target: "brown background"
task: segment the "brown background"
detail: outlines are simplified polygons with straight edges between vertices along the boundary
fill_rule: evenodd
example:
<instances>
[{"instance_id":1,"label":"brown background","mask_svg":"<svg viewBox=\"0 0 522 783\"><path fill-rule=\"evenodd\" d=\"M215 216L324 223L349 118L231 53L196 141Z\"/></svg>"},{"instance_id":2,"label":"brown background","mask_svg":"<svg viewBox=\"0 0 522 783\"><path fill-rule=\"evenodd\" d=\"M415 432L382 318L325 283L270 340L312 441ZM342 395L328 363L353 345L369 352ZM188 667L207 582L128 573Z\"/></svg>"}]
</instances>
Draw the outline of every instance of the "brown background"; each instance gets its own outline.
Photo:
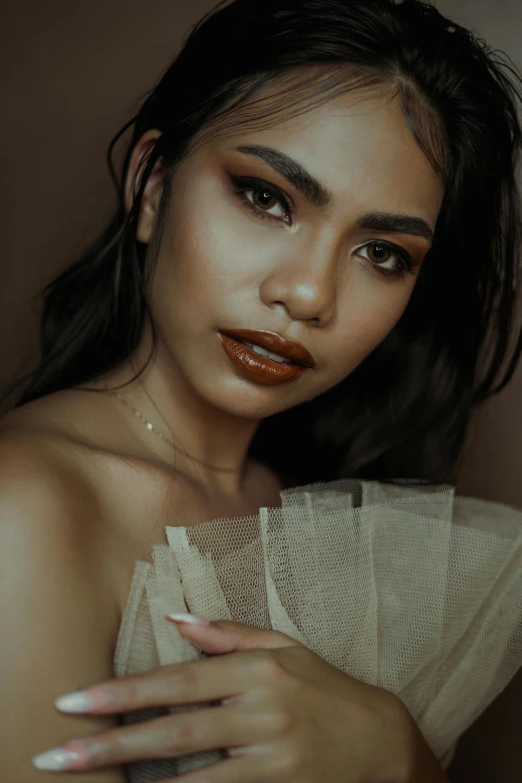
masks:
<instances>
[{"instance_id":1,"label":"brown background","mask_svg":"<svg viewBox=\"0 0 522 783\"><path fill-rule=\"evenodd\" d=\"M87 3L64 0L2 0L0 15L0 71L2 83L2 122L0 126L3 182L0 221L2 236L0 330L1 335L0 386L34 356L39 303L35 297L40 289L72 260L89 241L96 236L115 206L115 197L104 157L112 136L135 114L140 100L174 57L189 26L214 5L214 0L193 0L186 2L167 0L97 0ZM497 500L522 508L522 366L511 384L475 417L456 488L461 493ZM479 32L494 47L505 51L520 65L522 58L522 4L512 0L442 0L436 4L443 13ZM115 158L118 162L128 135L118 141Z\"/></svg>"}]
</instances>

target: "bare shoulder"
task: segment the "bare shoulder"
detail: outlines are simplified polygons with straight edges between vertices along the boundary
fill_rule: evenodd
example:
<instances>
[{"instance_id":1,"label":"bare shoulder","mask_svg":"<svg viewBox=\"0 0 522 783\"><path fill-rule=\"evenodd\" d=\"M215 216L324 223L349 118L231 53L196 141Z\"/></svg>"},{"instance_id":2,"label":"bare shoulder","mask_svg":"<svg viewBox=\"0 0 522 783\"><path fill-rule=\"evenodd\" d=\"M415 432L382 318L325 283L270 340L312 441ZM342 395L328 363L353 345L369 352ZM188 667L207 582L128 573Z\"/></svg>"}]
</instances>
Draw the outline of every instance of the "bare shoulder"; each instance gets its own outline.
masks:
<instances>
[{"instance_id":1,"label":"bare shoulder","mask_svg":"<svg viewBox=\"0 0 522 783\"><path fill-rule=\"evenodd\" d=\"M0 613L2 617L3 641L0 651L0 691L10 721L4 722L0 744L3 771L7 779L38 783L42 776L29 761L33 756L76 736L97 732L118 725L118 717L67 716L54 708L54 700L65 693L112 678L112 654L118 619L115 604L111 604L107 583L95 577L88 551L86 532L92 522L92 507L87 486L50 437L39 437L28 429L10 426L2 429L0 436ZM113 768L87 776L94 783L114 783L125 780L122 768ZM77 780L75 775L61 774L64 781Z\"/></svg>"},{"instance_id":2,"label":"bare shoulder","mask_svg":"<svg viewBox=\"0 0 522 783\"><path fill-rule=\"evenodd\" d=\"M119 618L123 616L137 561L151 561L153 545L167 543L165 527L175 525L190 525L207 519L256 513L263 506L279 507L283 483L273 470L257 460L250 460L243 496L234 500L208 495L173 469L171 465L159 464L136 450L136 439L125 420L119 419L120 408L109 398L74 390L66 390L37 400L14 410L0 419L0 486L13 482L13 472L17 471L18 478L15 483L38 504L38 496L52 488L58 501L76 510L69 534L97 575L111 585L110 594L115 597Z\"/></svg>"},{"instance_id":3,"label":"bare shoulder","mask_svg":"<svg viewBox=\"0 0 522 783\"><path fill-rule=\"evenodd\" d=\"M47 501L64 506L73 501L75 494L81 487L81 482L63 447L50 435L23 427L11 426L0 426L0 499L3 503L20 502L27 508L32 507L37 508L40 502L46 497Z\"/></svg>"},{"instance_id":4,"label":"bare shoulder","mask_svg":"<svg viewBox=\"0 0 522 783\"><path fill-rule=\"evenodd\" d=\"M19 504L23 510L37 512L45 503L47 508L55 507L62 533L81 539L84 530L80 520L91 519L90 534L92 538L99 503L94 484L88 480L88 472L81 467L88 464L81 445L49 417L48 421L38 410L32 411L30 405L11 412L0 419L0 504Z\"/></svg>"},{"instance_id":5,"label":"bare shoulder","mask_svg":"<svg viewBox=\"0 0 522 783\"><path fill-rule=\"evenodd\" d=\"M97 532L99 528L99 500L93 487L79 468L78 459L73 458L75 450L74 445L67 446L67 439L21 427L0 428L0 540L8 544L23 545L26 559L47 549L49 540L56 545L65 547L70 559L87 571L96 553ZM104 607L107 614L110 604L105 595ZM101 587L103 580L96 583Z\"/></svg>"}]
</instances>

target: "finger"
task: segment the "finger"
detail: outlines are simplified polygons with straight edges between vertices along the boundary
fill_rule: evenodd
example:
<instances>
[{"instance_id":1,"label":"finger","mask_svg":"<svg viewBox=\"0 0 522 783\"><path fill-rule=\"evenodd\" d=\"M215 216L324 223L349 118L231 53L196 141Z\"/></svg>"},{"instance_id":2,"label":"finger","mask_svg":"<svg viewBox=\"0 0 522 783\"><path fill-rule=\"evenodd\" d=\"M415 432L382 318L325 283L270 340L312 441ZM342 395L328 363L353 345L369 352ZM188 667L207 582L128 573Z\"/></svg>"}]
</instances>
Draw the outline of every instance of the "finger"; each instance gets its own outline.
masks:
<instances>
[{"instance_id":1,"label":"finger","mask_svg":"<svg viewBox=\"0 0 522 783\"><path fill-rule=\"evenodd\" d=\"M206 625L202 625L174 620L167 614L166 619L177 624L181 634L185 637L196 642L206 653L217 654L231 652L236 650L265 649L274 649L291 646L303 646L300 642L285 634L272 630L263 630L228 620L218 620Z\"/></svg>"},{"instance_id":2,"label":"finger","mask_svg":"<svg viewBox=\"0 0 522 783\"><path fill-rule=\"evenodd\" d=\"M242 748L248 745L252 732L249 722L235 705L221 706L212 708L203 708L149 720L130 726L113 729L91 737L71 739L60 750L73 752L79 756L65 765L61 769L86 771L98 768L137 761L178 757L200 752L218 750L226 747Z\"/></svg>"},{"instance_id":3,"label":"finger","mask_svg":"<svg viewBox=\"0 0 522 783\"><path fill-rule=\"evenodd\" d=\"M283 671L270 651L261 649L240 652L160 667L150 672L106 681L79 692L62 697L55 702L58 709L65 712L104 714L117 714L142 708L178 705L210 701L236 696L258 683L272 680ZM70 697L74 697L72 705L62 700Z\"/></svg>"}]
</instances>

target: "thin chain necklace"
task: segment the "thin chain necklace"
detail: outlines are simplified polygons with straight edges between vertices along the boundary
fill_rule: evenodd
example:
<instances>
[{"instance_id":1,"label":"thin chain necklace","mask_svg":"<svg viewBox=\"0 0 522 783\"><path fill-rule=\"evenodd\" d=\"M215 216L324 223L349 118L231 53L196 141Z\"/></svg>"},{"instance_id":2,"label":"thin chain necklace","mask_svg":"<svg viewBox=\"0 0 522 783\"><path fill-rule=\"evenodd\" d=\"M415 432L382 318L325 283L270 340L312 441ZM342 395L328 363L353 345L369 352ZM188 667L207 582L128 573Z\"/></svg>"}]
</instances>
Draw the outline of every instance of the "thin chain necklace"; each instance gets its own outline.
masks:
<instances>
[{"instance_id":1,"label":"thin chain necklace","mask_svg":"<svg viewBox=\"0 0 522 783\"><path fill-rule=\"evenodd\" d=\"M155 433L159 437L170 445L177 451L195 461L196 462L216 471L225 472L237 472L238 468L226 468L214 466L210 464L192 456L177 446L168 438L165 435L154 428L151 422L146 419L140 411L133 406L116 390L112 390L106 387L104 387L106 391L113 395L118 397L121 402L128 408L134 412L136 416L142 420L145 423L147 430Z\"/></svg>"}]
</instances>

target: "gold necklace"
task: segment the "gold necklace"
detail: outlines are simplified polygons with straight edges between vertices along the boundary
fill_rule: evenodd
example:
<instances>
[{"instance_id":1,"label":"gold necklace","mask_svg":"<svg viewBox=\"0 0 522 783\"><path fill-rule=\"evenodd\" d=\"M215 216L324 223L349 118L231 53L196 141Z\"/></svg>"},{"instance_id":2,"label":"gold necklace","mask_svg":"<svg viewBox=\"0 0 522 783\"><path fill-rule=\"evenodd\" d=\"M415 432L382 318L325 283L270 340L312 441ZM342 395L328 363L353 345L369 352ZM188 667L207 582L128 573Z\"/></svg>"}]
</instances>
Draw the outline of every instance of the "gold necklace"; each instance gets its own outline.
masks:
<instances>
[{"instance_id":1,"label":"gold necklace","mask_svg":"<svg viewBox=\"0 0 522 783\"><path fill-rule=\"evenodd\" d=\"M147 430L154 432L159 437L173 447L177 451L195 461L196 462L216 471L225 472L237 472L239 468L226 468L214 466L190 455L185 451L181 449L162 433L155 429L150 421L147 420L140 411L133 406L116 390L112 390L106 387L104 387L106 391L113 395L118 397L123 404L131 410L145 423Z\"/></svg>"}]
</instances>

